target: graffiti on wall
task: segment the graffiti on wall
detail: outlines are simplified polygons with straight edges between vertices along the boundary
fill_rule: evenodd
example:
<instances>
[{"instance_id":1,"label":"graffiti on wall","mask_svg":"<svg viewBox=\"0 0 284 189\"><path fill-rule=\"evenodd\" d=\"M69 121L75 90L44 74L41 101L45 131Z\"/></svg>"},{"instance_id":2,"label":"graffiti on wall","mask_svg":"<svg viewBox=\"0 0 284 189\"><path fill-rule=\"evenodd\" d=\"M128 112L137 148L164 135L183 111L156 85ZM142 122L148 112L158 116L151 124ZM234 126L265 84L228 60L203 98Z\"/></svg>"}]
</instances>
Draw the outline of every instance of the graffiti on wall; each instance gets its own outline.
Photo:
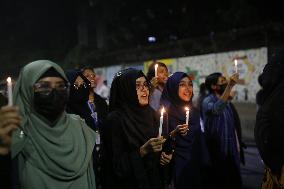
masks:
<instances>
[{"instance_id":1,"label":"graffiti on wall","mask_svg":"<svg viewBox=\"0 0 284 189\"><path fill-rule=\"evenodd\" d=\"M234 51L219 53L215 53L203 55L185 57L177 58L173 58L154 60L150 60L145 62L135 63L135 67L140 69L144 68L144 73L147 74L149 65L154 62L157 61L165 63L167 66L170 74L177 71L181 71L185 72L190 75L193 79L193 88L195 96L197 96L199 89L199 85L205 81L206 76L212 73L217 72L222 72L227 78L235 72L234 61L236 59L238 63L237 67L240 75L240 80L234 90L235 90L237 95L234 100L240 101L255 102L255 96L260 87L257 80L264 67L267 62L267 47L262 48ZM118 65L120 66L115 66L100 68L101 72L105 77L104 77L108 82L109 87L114 75L117 71L127 66L125 65ZM128 65L127 67L132 67Z\"/></svg>"}]
</instances>

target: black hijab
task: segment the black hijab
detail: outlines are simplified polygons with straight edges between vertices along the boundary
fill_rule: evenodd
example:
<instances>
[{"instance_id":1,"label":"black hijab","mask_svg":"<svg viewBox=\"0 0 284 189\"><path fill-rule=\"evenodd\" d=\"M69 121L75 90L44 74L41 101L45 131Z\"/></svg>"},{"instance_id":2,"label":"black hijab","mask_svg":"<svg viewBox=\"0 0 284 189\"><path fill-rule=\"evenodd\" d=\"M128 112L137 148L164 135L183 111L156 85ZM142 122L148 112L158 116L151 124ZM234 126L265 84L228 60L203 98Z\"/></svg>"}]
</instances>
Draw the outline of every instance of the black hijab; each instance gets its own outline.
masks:
<instances>
[{"instance_id":1,"label":"black hijab","mask_svg":"<svg viewBox=\"0 0 284 189\"><path fill-rule=\"evenodd\" d=\"M73 113L81 115L80 112L81 114L82 109L85 109L87 101L88 101L90 88L91 83L84 77L80 71L81 70L68 70L66 73L66 75L70 84L70 90L69 97L67 105L67 112L69 113ZM76 87L74 83L78 76L79 76L84 80L84 84L79 87L80 88Z\"/></svg>"},{"instance_id":2,"label":"black hijab","mask_svg":"<svg viewBox=\"0 0 284 189\"><path fill-rule=\"evenodd\" d=\"M74 106L77 106L83 103L88 101L91 84L89 80L78 70L70 70L66 72L66 77L67 77L70 84L69 105L71 106L76 109L79 109ZM84 83L79 87L75 86L75 82L78 76L80 76L84 81Z\"/></svg>"},{"instance_id":3,"label":"black hijab","mask_svg":"<svg viewBox=\"0 0 284 189\"><path fill-rule=\"evenodd\" d=\"M185 107L192 107L192 99L188 102L182 101L178 95L179 85L180 81L184 78L189 76L186 73L182 72L176 72L170 76L169 77L167 81L166 85L162 93L160 104L165 107L168 112L172 116L181 123L185 123Z\"/></svg>"},{"instance_id":4,"label":"black hijab","mask_svg":"<svg viewBox=\"0 0 284 189\"><path fill-rule=\"evenodd\" d=\"M66 75L68 79L68 81L71 83L69 84L74 84L76 79L79 75L80 71L76 69L71 69L73 70L68 70L66 71Z\"/></svg>"},{"instance_id":5,"label":"black hijab","mask_svg":"<svg viewBox=\"0 0 284 189\"><path fill-rule=\"evenodd\" d=\"M142 71L130 68L129 69L123 70L117 73L112 83L110 94L110 101L109 99L110 107L110 111L116 111L120 113L123 120L123 131L125 134L129 143L133 146L133 149L136 149L145 143L149 138L154 137L157 133L157 121L155 113L153 109L149 105L143 106L140 105L138 100L136 88L136 79L143 77L147 78Z\"/></svg>"},{"instance_id":6,"label":"black hijab","mask_svg":"<svg viewBox=\"0 0 284 189\"><path fill-rule=\"evenodd\" d=\"M259 76L258 81L262 88L257 94L256 99L258 105L263 105L263 104L267 98L268 97L269 97L276 87L283 81L284 61L284 51L281 52L273 55L270 62L266 64L261 75Z\"/></svg>"}]
</instances>

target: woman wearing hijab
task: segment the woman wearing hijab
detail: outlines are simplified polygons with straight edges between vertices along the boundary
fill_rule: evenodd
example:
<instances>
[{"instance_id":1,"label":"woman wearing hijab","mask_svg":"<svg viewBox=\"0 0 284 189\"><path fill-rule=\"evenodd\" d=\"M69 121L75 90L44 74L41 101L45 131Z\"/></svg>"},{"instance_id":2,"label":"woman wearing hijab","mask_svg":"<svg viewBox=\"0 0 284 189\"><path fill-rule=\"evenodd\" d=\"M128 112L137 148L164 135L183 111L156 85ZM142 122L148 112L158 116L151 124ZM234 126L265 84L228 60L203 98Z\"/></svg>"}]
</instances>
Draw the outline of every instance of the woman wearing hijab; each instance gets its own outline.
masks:
<instances>
[{"instance_id":1,"label":"woman wearing hijab","mask_svg":"<svg viewBox=\"0 0 284 189\"><path fill-rule=\"evenodd\" d=\"M98 122L104 122L108 112L108 107L106 101L101 96L94 92L97 85L96 78L93 68L89 67L84 67L81 69L81 73L79 73L81 77L84 81L86 84L88 80L89 82L88 87L89 91L87 104L88 106L89 111L91 111L91 117L89 113L88 115L89 116L85 118L89 121L86 121L88 125L93 125L94 128L95 127L93 123L95 118L93 117L98 117ZM98 115L96 116L96 112ZM97 128L96 131L98 131Z\"/></svg>"},{"instance_id":2,"label":"woman wearing hijab","mask_svg":"<svg viewBox=\"0 0 284 189\"><path fill-rule=\"evenodd\" d=\"M203 183L202 169L206 162L207 156L200 124L200 118L199 111L194 108L192 104L193 91L192 86L192 82L189 78L188 75L182 72L176 72L168 78L167 82L162 94L161 101L161 105L167 110L167 120L163 126L163 133L166 135L170 134L167 142L170 141L172 145L168 145L174 148L172 163L173 163L173 178L175 189L191 189L204 188ZM186 106L190 110L188 123L186 123ZM164 153L163 151L162 156L163 158Z\"/></svg>"},{"instance_id":3,"label":"woman wearing hijab","mask_svg":"<svg viewBox=\"0 0 284 189\"><path fill-rule=\"evenodd\" d=\"M67 106L67 112L73 113L81 116L86 122L89 127L96 131L98 131L100 127L103 123L106 118L108 112L108 108L106 102L100 96L93 92L93 87L92 89L93 84L85 77L81 71L77 70L70 70L65 73L70 83L70 93L69 100ZM92 100L90 100L89 96L92 96Z\"/></svg>"},{"instance_id":4,"label":"woman wearing hijab","mask_svg":"<svg viewBox=\"0 0 284 189\"><path fill-rule=\"evenodd\" d=\"M100 135L102 135L101 128L102 128L108 112L108 108L105 100L95 93L91 93L94 96L93 101L89 101L89 97L90 91L93 91L91 82L84 76L80 70L70 70L65 72L70 84L70 89L69 98L66 109L68 113L72 113L78 115L85 120L88 126L93 129L96 133L96 150L94 153L94 168L96 177L96 181L97 187L101 186L103 177L101 171L101 151L102 145L100 139Z\"/></svg>"},{"instance_id":5,"label":"woman wearing hijab","mask_svg":"<svg viewBox=\"0 0 284 189\"><path fill-rule=\"evenodd\" d=\"M162 144L165 140L161 138L157 138L157 127L158 125L154 110L149 105L149 85L144 74L141 71L133 69L128 69L117 73L112 83L110 95L110 108L111 112L108 116L107 120L106 137L106 158L110 158L107 164L107 169L110 174L109 176L112 180L108 188L127 189L134 189L138 188L145 189L158 189L162 187L159 171L159 156L158 152L162 150Z\"/></svg>"},{"instance_id":6,"label":"woman wearing hijab","mask_svg":"<svg viewBox=\"0 0 284 189\"><path fill-rule=\"evenodd\" d=\"M15 162L18 175L19 185L15 188L28 189L48 188L73 189L91 189L96 188L95 179L92 163L92 153L95 143L95 134L85 123L79 116L68 114L64 111L66 105L68 94L68 86L67 79L62 69L56 64L47 60L38 60L27 65L22 69L15 87L14 94L14 102L18 107L22 118L22 122L19 129L13 133L12 149L12 158Z\"/></svg>"}]
</instances>

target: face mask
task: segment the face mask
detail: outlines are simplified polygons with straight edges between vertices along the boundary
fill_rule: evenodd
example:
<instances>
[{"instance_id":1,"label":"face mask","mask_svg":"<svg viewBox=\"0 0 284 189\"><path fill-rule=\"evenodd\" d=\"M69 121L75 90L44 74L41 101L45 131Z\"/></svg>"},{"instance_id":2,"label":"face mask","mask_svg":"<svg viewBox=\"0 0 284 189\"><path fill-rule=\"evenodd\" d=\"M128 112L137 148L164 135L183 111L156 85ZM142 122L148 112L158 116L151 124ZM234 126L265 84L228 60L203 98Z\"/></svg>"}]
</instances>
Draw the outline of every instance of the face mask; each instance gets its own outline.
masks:
<instances>
[{"instance_id":1,"label":"face mask","mask_svg":"<svg viewBox=\"0 0 284 189\"><path fill-rule=\"evenodd\" d=\"M51 122L53 122L58 118L59 118L63 111L64 111L66 103L67 103L68 95L68 94L67 90L61 91L55 90L57 89L52 89L52 91L48 94L41 92L34 92L34 108L36 112L43 116Z\"/></svg>"},{"instance_id":2,"label":"face mask","mask_svg":"<svg viewBox=\"0 0 284 189\"><path fill-rule=\"evenodd\" d=\"M221 84L223 85L219 85L218 84L219 88L217 91L218 94L221 95L223 94L227 86L227 84Z\"/></svg>"}]
</instances>

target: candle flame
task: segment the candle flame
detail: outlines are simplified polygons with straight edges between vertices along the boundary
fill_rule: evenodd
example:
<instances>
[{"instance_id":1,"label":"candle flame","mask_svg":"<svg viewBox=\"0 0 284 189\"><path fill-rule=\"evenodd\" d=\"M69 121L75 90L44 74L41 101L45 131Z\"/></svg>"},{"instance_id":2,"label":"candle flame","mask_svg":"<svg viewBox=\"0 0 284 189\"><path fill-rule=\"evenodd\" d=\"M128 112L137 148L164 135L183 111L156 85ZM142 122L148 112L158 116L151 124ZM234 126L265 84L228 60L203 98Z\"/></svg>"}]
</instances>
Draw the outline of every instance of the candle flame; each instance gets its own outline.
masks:
<instances>
[{"instance_id":1,"label":"candle flame","mask_svg":"<svg viewBox=\"0 0 284 189\"><path fill-rule=\"evenodd\" d=\"M11 77L8 77L7 80L8 83L11 83L12 79L11 81Z\"/></svg>"},{"instance_id":2,"label":"candle flame","mask_svg":"<svg viewBox=\"0 0 284 189\"><path fill-rule=\"evenodd\" d=\"M189 111L189 108L187 107L184 108L186 109L184 110Z\"/></svg>"},{"instance_id":3,"label":"candle flame","mask_svg":"<svg viewBox=\"0 0 284 189\"><path fill-rule=\"evenodd\" d=\"M161 110L161 114L162 116L165 111L164 106Z\"/></svg>"},{"instance_id":4,"label":"candle flame","mask_svg":"<svg viewBox=\"0 0 284 189\"><path fill-rule=\"evenodd\" d=\"M239 65L238 64L237 59L234 60L235 66Z\"/></svg>"}]
</instances>

